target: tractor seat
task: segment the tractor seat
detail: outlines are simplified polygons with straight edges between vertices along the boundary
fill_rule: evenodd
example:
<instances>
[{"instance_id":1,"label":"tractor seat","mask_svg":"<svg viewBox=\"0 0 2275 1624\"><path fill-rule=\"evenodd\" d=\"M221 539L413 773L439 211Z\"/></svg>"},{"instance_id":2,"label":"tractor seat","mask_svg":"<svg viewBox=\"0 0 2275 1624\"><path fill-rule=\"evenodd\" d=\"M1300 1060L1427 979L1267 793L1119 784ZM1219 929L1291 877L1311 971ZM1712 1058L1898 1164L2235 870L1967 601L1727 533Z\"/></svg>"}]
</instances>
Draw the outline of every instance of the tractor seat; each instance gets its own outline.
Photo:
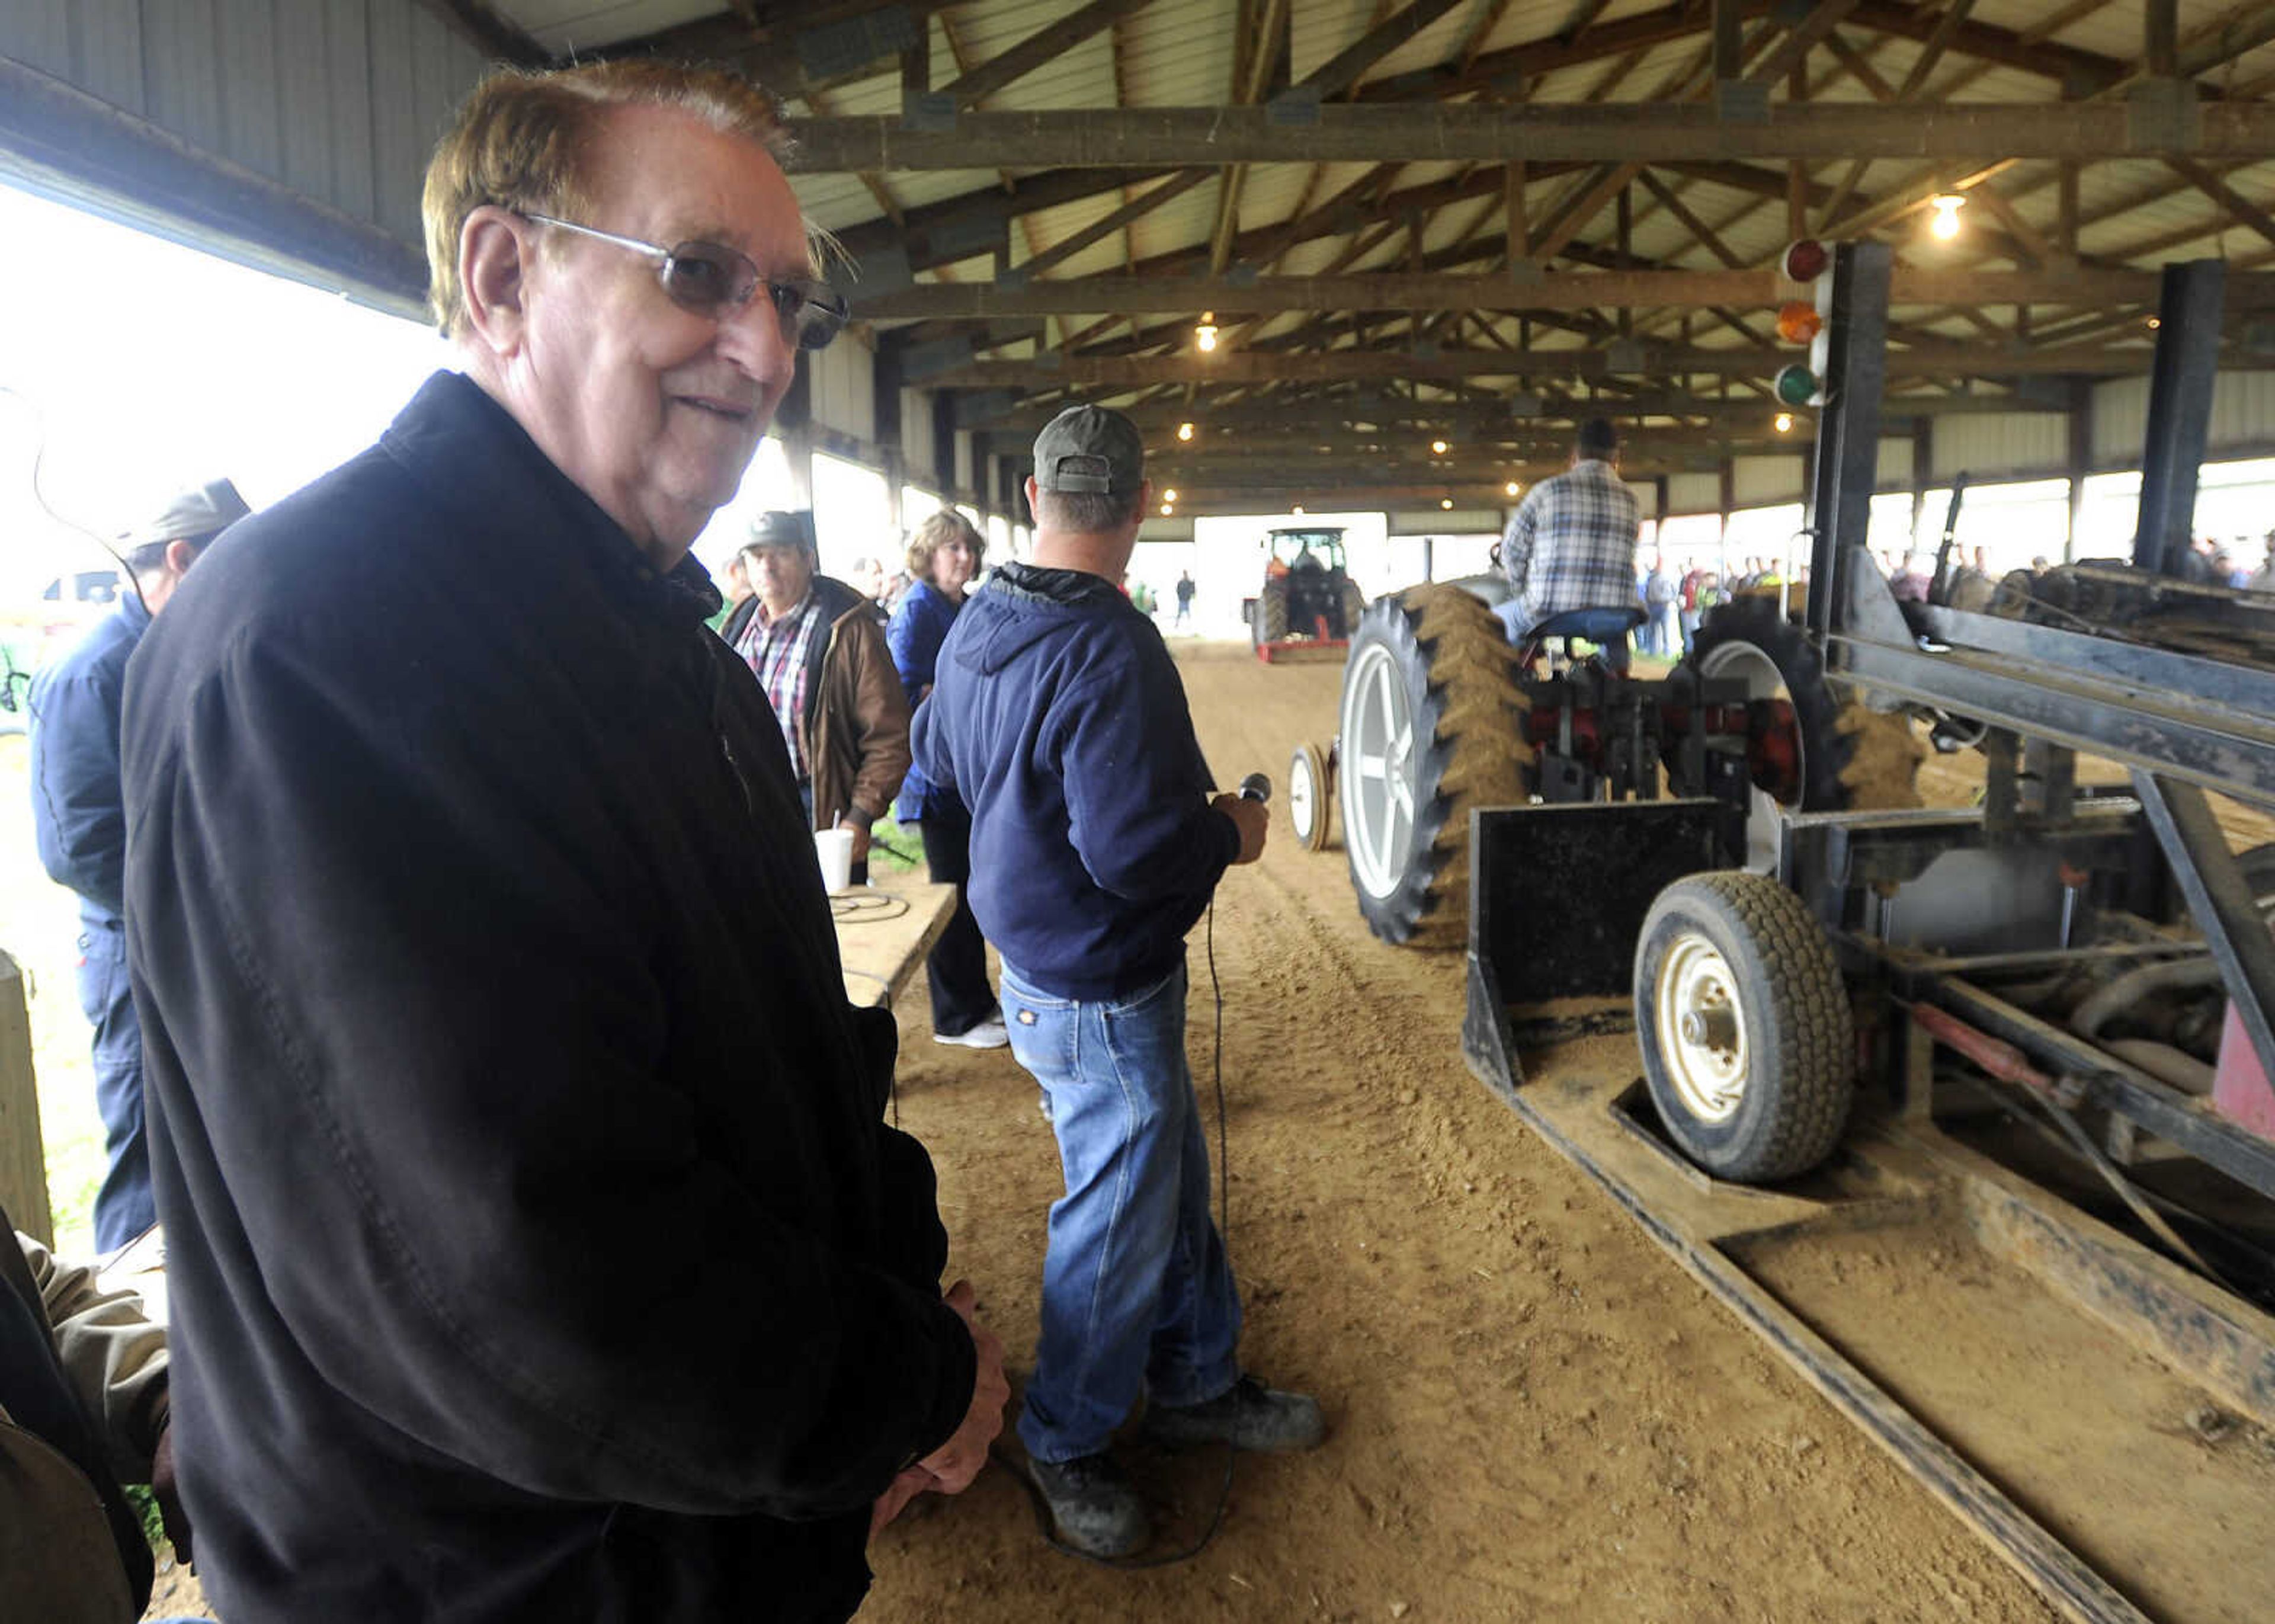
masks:
<instances>
[{"instance_id":1,"label":"tractor seat","mask_svg":"<svg viewBox=\"0 0 2275 1624\"><path fill-rule=\"evenodd\" d=\"M1629 665L1629 639L1631 633L1645 623L1648 612L1640 607L1619 608L1604 607L1576 609L1553 615L1532 625L1519 640L1519 667L1531 668L1552 638L1562 639L1567 661L1571 659L1571 640L1576 638L1597 644L1606 649L1606 662L1614 671L1625 671Z\"/></svg>"}]
</instances>

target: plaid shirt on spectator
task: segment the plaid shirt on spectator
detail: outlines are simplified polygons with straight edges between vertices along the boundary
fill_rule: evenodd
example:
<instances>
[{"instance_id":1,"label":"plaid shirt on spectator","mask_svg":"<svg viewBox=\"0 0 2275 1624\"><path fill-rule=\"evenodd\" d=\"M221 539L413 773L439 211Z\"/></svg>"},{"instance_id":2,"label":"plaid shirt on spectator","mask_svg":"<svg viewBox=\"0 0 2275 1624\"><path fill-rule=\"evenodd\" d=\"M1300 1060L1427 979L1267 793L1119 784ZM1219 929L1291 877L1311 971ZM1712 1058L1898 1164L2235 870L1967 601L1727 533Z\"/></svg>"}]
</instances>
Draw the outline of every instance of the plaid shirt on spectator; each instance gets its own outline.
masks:
<instances>
[{"instance_id":1,"label":"plaid shirt on spectator","mask_svg":"<svg viewBox=\"0 0 2275 1624\"><path fill-rule=\"evenodd\" d=\"M1640 528L1637 501L1608 462L1590 458L1531 489L1512 517L1502 540L1502 563L1516 604L1515 624L1527 629L1553 616L1581 608L1635 607L1637 598L1635 554Z\"/></svg>"},{"instance_id":2,"label":"plaid shirt on spectator","mask_svg":"<svg viewBox=\"0 0 2275 1624\"><path fill-rule=\"evenodd\" d=\"M797 781L803 784L812 776L803 737L810 650L820 621L817 595L810 589L794 610L771 620L763 602L759 603L737 641L735 652L744 660L759 680L782 731Z\"/></svg>"}]
</instances>

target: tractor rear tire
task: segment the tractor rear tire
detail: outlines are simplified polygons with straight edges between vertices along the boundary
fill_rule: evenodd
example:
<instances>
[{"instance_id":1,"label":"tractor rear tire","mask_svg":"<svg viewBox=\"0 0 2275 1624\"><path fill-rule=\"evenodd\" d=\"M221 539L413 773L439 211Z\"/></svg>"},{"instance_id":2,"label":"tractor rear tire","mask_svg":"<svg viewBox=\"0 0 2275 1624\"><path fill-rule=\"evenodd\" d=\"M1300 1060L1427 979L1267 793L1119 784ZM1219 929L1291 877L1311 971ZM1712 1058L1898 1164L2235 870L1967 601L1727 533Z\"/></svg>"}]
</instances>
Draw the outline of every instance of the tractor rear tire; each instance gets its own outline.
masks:
<instances>
[{"instance_id":1,"label":"tractor rear tire","mask_svg":"<svg viewBox=\"0 0 2275 1624\"><path fill-rule=\"evenodd\" d=\"M1258 647L1285 640L1289 631L1289 585L1288 579L1284 577L1264 582L1256 600L1251 619L1253 644Z\"/></svg>"},{"instance_id":2,"label":"tractor rear tire","mask_svg":"<svg viewBox=\"0 0 2275 1624\"><path fill-rule=\"evenodd\" d=\"M1742 1182L1769 1182L1805 1174L1832 1153L1846 1124L1855 1091L1853 1013L1831 942L1802 899L1772 878L1739 871L1686 877L1662 891L1646 918L1637 951L1634 983L1636 1024L1649 1091L1667 1133L1688 1157L1714 1177Z\"/></svg>"},{"instance_id":3,"label":"tractor rear tire","mask_svg":"<svg viewBox=\"0 0 2275 1624\"><path fill-rule=\"evenodd\" d=\"M1470 876L1469 815L1476 808L1523 804L1532 753L1524 734L1529 709L1500 623L1479 600L1457 586L1422 585L1378 601L1363 613L1350 640L1341 704L1337 797L1349 870L1363 916L1378 938L1421 948L1459 948L1465 940Z\"/></svg>"},{"instance_id":4,"label":"tractor rear tire","mask_svg":"<svg viewBox=\"0 0 2275 1624\"><path fill-rule=\"evenodd\" d=\"M1366 601L1364 593L1357 585L1346 579L1342 585L1340 596L1340 623L1334 630L1334 635L1347 639L1354 635L1364 611Z\"/></svg>"},{"instance_id":5,"label":"tractor rear tire","mask_svg":"<svg viewBox=\"0 0 2275 1624\"><path fill-rule=\"evenodd\" d=\"M1308 851L1323 851L1329 843L1334 799L1332 778L1326 753L1314 744L1306 742L1296 746L1288 769L1287 799L1291 831Z\"/></svg>"},{"instance_id":6,"label":"tractor rear tire","mask_svg":"<svg viewBox=\"0 0 2275 1624\"><path fill-rule=\"evenodd\" d=\"M1759 826L1768 814L1765 803L1774 799L1789 811L1885 810L1921 805L1915 779L1924 752L1903 713L1878 714L1835 687L1825 671L1821 655L1800 627L1784 618L1776 598L1737 597L1708 611L1694 637L1689 658L1704 676L1743 677L1757 699L1784 696L1791 706L1800 756L1798 795L1772 796L1768 786L1757 786L1753 821ZM1775 844L1765 825L1750 830L1750 866L1760 868Z\"/></svg>"}]
</instances>

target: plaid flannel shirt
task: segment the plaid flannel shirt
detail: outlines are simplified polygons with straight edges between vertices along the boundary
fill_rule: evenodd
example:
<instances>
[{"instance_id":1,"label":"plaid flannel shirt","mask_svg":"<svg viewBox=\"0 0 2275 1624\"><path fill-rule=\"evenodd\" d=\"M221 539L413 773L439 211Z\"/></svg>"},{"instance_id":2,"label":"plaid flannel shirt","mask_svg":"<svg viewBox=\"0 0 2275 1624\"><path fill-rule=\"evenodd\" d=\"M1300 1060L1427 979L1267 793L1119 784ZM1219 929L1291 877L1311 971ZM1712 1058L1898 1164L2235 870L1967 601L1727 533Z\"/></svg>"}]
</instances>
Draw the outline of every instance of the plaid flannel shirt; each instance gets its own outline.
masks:
<instances>
[{"instance_id":1,"label":"plaid flannel shirt","mask_svg":"<svg viewBox=\"0 0 2275 1624\"><path fill-rule=\"evenodd\" d=\"M1636 500L1609 463L1591 458L1531 489L1510 520L1502 542L1502 563L1516 604L1515 624L1527 629L1554 615L1582 608L1633 607L1638 601L1635 557L1641 518Z\"/></svg>"},{"instance_id":2,"label":"plaid flannel shirt","mask_svg":"<svg viewBox=\"0 0 2275 1624\"><path fill-rule=\"evenodd\" d=\"M803 737L810 650L821 622L817 595L811 589L797 608L779 618L770 619L763 603L758 604L737 640L736 650L757 676L784 736L797 781L803 784L812 777Z\"/></svg>"}]
</instances>

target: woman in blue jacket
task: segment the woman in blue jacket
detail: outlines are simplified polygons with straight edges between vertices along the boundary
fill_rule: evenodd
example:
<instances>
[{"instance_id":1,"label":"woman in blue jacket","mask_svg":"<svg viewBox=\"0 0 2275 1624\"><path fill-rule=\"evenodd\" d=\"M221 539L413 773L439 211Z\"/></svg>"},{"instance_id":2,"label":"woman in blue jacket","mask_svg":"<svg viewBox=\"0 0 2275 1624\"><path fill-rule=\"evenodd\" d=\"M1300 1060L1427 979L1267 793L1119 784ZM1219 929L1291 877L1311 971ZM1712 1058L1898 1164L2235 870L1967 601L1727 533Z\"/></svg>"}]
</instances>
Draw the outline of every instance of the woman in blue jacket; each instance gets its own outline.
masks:
<instances>
[{"instance_id":1,"label":"woman in blue jacket","mask_svg":"<svg viewBox=\"0 0 2275 1624\"><path fill-rule=\"evenodd\" d=\"M903 782L897 804L898 820L920 826L932 881L957 887L956 912L926 962L935 1041L976 1048L997 1048L1008 1044L1008 1036L986 969L984 941L967 899L971 815L955 792L931 785L913 769ZM887 632L888 644L913 709L931 692L937 657L984 555L985 539L960 513L947 508L926 518L913 533L905 557L911 585L895 608Z\"/></svg>"}]
</instances>

